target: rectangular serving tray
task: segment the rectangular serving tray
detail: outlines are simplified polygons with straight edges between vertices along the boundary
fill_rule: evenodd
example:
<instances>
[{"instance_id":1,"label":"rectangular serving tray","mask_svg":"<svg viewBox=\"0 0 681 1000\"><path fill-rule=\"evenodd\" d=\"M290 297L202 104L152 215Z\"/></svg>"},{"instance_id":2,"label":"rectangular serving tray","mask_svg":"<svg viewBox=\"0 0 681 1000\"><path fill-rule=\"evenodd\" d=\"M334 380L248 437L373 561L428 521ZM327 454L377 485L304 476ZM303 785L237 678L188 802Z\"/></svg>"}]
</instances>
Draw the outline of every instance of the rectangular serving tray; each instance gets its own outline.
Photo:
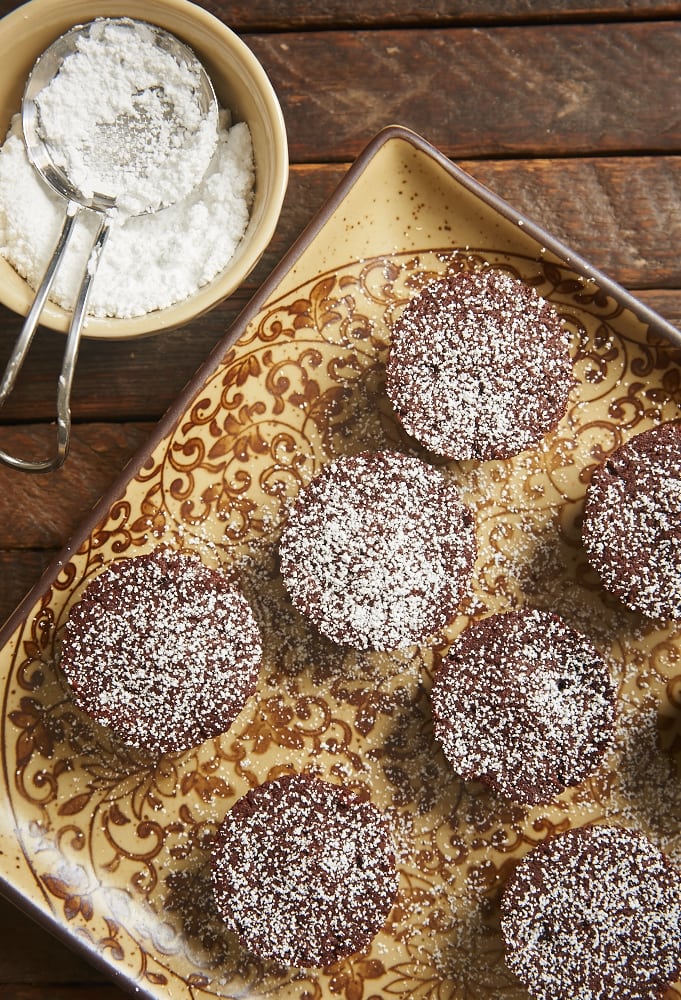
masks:
<instances>
[{"instance_id":1,"label":"rectangular serving tray","mask_svg":"<svg viewBox=\"0 0 681 1000\"><path fill-rule=\"evenodd\" d=\"M579 534L584 491L593 466L630 435L680 415L681 335L670 324L477 182L415 133L392 125L373 138L331 198L237 320L140 451L7 623L0 638L3 761L0 824L0 888L15 903L136 996L177 1000L204 997L336 997L403 996L517 998L525 996L504 968L497 907L501 888L516 859L552 832L593 820L627 823L645 831L676 860L681 859L681 806L678 723L681 700L681 629L644 621L606 595L584 559ZM383 371L392 321L419 286L449 270L500 267L533 284L560 312L571 333L577 383L566 417L539 447L506 462L434 462L453 478L475 513L479 552L472 594L454 623L427 643L395 654L363 654L326 643L289 608L277 571L277 536L289 499L331 458L345 452L389 446L424 455L399 429L384 394ZM228 733L185 754L148 761L124 748L74 708L55 664L60 629L84 585L109 562L148 551L159 544L197 551L209 565L225 564L237 572L263 630L265 656L258 690ZM392 818L400 872L399 899L370 951L324 971L279 970L244 953L215 915L207 879L208 850L215 828L236 798L269 776L304 768L368 794ZM525 604L549 608L592 637L618 680L617 746L599 772L549 805L524 810L454 776L433 739L428 692L439 657L470 619Z\"/></svg>"}]
</instances>

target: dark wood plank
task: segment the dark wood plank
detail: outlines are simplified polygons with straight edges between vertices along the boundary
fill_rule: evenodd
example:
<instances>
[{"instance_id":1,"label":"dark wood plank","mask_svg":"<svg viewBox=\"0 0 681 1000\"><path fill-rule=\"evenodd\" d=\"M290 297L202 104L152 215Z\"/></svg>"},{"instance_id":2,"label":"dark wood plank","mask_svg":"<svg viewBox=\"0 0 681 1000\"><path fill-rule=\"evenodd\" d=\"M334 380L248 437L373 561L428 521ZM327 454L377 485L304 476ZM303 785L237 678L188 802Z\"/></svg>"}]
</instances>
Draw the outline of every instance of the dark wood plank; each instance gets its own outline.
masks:
<instances>
[{"instance_id":1,"label":"dark wood plank","mask_svg":"<svg viewBox=\"0 0 681 1000\"><path fill-rule=\"evenodd\" d=\"M637 153L681 150L681 91L677 85L677 56L681 42L681 23L663 21L478 27L443 27L400 29L305 31L293 36L287 21L285 31L245 33L244 38L265 67L279 95L290 130L290 149L293 162L345 161L354 157L372 134L385 124L396 121L422 131L448 154L457 158L542 155L584 155L596 151ZM227 2L204 1L226 17L231 11ZM515 0L528 10L530 0Z\"/></svg>"},{"instance_id":2,"label":"dark wood plank","mask_svg":"<svg viewBox=\"0 0 681 1000\"><path fill-rule=\"evenodd\" d=\"M68 990L63 995L67 998L69 984L79 983L88 984L93 990L93 998L99 995L94 991L105 985L109 988L104 975L86 962L6 900L0 897L0 939L2 943L0 950L0 982L13 984L9 987L0 987L0 997L30 997L32 989L37 988L39 983L50 984L55 997L59 997L62 984ZM124 996L121 992L114 989L113 997Z\"/></svg>"},{"instance_id":3,"label":"dark wood plank","mask_svg":"<svg viewBox=\"0 0 681 1000\"><path fill-rule=\"evenodd\" d=\"M557 160L485 161L456 162L520 211L541 225L629 290L681 286L681 256L676 250L681 239L681 156L626 158L612 157Z\"/></svg>"},{"instance_id":4,"label":"dark wood plank","mask_svg":"<svg viewBox=\"0 0 681 1000\"><path fill-rule=\"evenodd\" d=\"M364 4L357 8L343 0L323 0L317 3L306 0L297 0L284 4L277 0L256 0L252 3L228 3L223 0L207 0L202 4L226 22L238 26L240 30L292 30L341 27L360 28L394 26L402 27L419 25L448 26L458 25L600 20L613 19L674 17L680 10L679 4L673 0L641 0L633 7L629 0L582 0L581 4L566 0L470 0L465 4L454 4L449 0L388 0L379 5Z\"/></svg>"},{"instance_id":5,"label":"dark wood plank","mask_svg":"<svg viewBox=\"0 0 681 1000\"><path fill-rule=\"evenodd\" d=\"M52 557L63 547L89 511L125 466L131 456L148 439L153 424L77 424L73 429L72 448L68 460L62 469L44 476L31 476L0 465L0 623L4 621L38 580ZM39 444L51 445L54 429L43 425L2 428L0 439L11 452L22 455L32 454Z\"/></svg>"},{"instance_id":6,"label":"dark wood plank","mask_svg":"<svg viewBox=\"0 0 681 1000\"><path fill-rule=\"evenodd\" d=\"M72 412L74 421L105 419L157 419L177 395L227 330L253 293L251 286L241 294L203 318L178 330L135 342L84 341L80 349L72 395ZM65 340L62 334L42 329L38 333L15 388L0 413L0 423L53 420L56 412L56 386ZM21 326L21 320L0 306L0 364L3 370ZM0 448L3 439L0 427Z\"/></svg>"},{"instance_id":7,"label":"dark wood plank","mask_svg":"<svg viewBox=\"0 0 681 1000\"><path fill-rule=\"evenodd\" d=\"M671 18L681 13L681 4L676 0L640 0L633 6L629 0L583 0L579 3L568 0L470 0L465 4L454 4L449 0L385 0L379 5L368 4L352 5L343 0L290 0L286 3L276 0L259 0L232 2L225 0L202 0L199 4L238 31L286 31L341 27L351 28L402 27L428 24L434 26L599 20L614 19ZM14 0L0 0L0 16L10 12L18 5Z\"/></svg>"},{"instance_id":8,"label":"dark wood plank","mask_svg":"<svg viewBox=\"0 0 681 1000\"><path fill-rule=\"evenodd\" d=\"M395 121L420 131L451 157L482 157L587 155L596 151L609 154L681 151L681 96L677 71L681 24L671 22L462 29L307 32L292 39L289 34L251 34L245 38L266 69L281 100L285 118L294 125L288 138L293 162L343 161L354 157L374 131Z\"/></svg>"},{"instance_id":9,"label":"dark wood plank","mask_svg":"<svg viewBox=\"0 0 681 1000\"><path fill-rule=\"evenodd\" d=\"M679 329L681 330L681 292L674 290L653 289L643 291L637 294L643 303L661 314Z\"/></svg>"},{"instance_id":10,"label":"dark wood plank","mask_svg":"<svg viewBox=\"0 0 681 1000\"><path fill-rule=\"evenodd\" d=\"M551 158L495 160L452 158L455 163L523 213L582 254L594 264L628 289L681 287L681 255L677 249L681 244L681 156L668 156ZM349 164L316 164L292 166L286 200L277 232L264 258L242 291L247 296L263 281L313 216L330 197L348 169ZM226 319L237 309L223 312Z\"/></svg>"},{"instance_id":11,"label":"dark wood plank","mask_svg":"<svg viewBox=\"0 0 681 1000\"><path fill-rule=\"evenodd\" d=\"M0 985L0 1000L129 1000L130 994L123 992L115 986L104 983L86 983L76 985L63 985L55 986L51 983L38 985L18 985L10 983ZM34 962L38 965L41 961L34 958Z\"/></svg>"},{"instance_id":12,"label":"dark wood plank","mask_svg":"<svg viewBox=\"0 0 681 1000\"><path fill-rule=\"evenodd\" d=\"M46 549L59 547L108 487L140 445L148 438L152 425L135 423L117 424L76 424L73 429L71 451L65 465L55 472L43 475L28 475L0 464L0 550L20 546L27 549ZM1 429L0 439L12 453L42 457L53 443L54 428L37 424Z\"/></svg>"}]
</instances>

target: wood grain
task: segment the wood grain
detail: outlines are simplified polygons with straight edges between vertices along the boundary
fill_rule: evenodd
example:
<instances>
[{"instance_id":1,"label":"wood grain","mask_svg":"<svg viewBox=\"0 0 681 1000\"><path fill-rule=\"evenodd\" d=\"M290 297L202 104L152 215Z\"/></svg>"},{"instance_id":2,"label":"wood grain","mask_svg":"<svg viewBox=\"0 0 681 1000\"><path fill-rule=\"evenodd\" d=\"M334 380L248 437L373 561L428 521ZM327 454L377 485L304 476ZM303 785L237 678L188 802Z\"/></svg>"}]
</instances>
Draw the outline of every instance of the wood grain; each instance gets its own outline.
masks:
<instances>
[{"instance_id":1,"label":"wood grain","mask_svg":"<svg viewBox=\"0 0 681 1000\"><path fill-rule=\"evenodd\" d=\"M62 985L56 986L51 982L28 985L0 984L0 1000L125 1000L131 996L112 985L96 983L90 983L86 980L75 985Z\"/></svg>"},{"instance_id":2,"label":"wood grain","mask_svg":"<svg viewBox=\"0 0 681 1000\"><path fill-rule=\"evenodd\" d=\"M655 289L651 289L637 293L637 297L645 304L665 317L680 330L681 328L681 293L677 290Z\"/></svg>"},{"instance_id":3,"label":"wood grain","mask_svg":"<svg viewBox=\"0 0 681 1000\"><path fill-rule=\"evenodd\" d=\"M131 456L146 440L153 425L132 423L120 424L81 424L74 427L71 455L61 470L45 476L30 476L0 465L0 623L4 621L38 579L50 560L66 543L84 517L124 467ZM22 455L34 453L39 446L52 441L55 429L42 425L29 425L12 428L3 428L0 439L11 452Z\"/></svg>"},{"instance_id":4,"label":"wood grain","mask_svg":"<svg viewBox=\"0 0 681 1000\"><path fill-rule=\"evenodd\" d=\"M30 938L40 953L42 962L40 979L55 988L55 996L59 996L58 989L60 985L76 982L91 982L93 986L106 983L104 975L87 963L27 916L7 901L0 898L0 939L2 943L0 950L0 983L13 983L12 987L0 986L0 997L22 996L24 989L30 997L31 983L36 983L35 956L25 948L25 941ZM18 992L6 992L9 988Z\"/></svg>"},{"instance_id":5,"label":"wood grain","mask_svg":"<svg viewBox=\"0 0 681 1000\"><path fill-rule=\"evenodd\" d=\"M288 139L293 162L340 161L354 157L371 134L387 123L396 122L421 131L448 155L458 158L589 155L681 150L681 89L677 84L677 61L681 38L681 23L663 22L529 26L467 29L307 32L293 38L288 34L247 35L245 39L265 67L278 93L286 120L297 122Z\"/></svg>"},{"instance_id":6,"label":"wood grain","mask_svg":"<svg viewBox=\"0 0 681 1000\"><path fill-rule=\"evenodd\" d=\"M316 28L347 28L406 27L418 25L447 26L455 25L533 23L565 21L618 20L650 18L671 18L681 13L681 4L676 0L639 0L634 5L628 0L583 0L577 3L570 0L469 0L464 4L454 4L449 0L385 0L379 5L368 4L354 5L344 0L299 0L259 0L231 2L224 0L199 0L199 4L238 31L280 31L309 30ZM0 16L12 11L17 5L12 0L0 0Z\"/></svg>"},{"instance_id":7,"label":"wood grain","mask_svg":"<svg viewBox=\"0 0 681 1000\"><path fill-rule=\"evenodd\" d=\"M294 35L287 20L283 31L244 32L244 39L263 64L278 94L289 129L290 154L294 163L341 162L354 158L372 134L387 123L398 122L420 131L453 157L553 156L681 151L681 91L677 84L677 55L681 41L681 24L674 21L585 23L555 23L555 11L570 12L569 5L547 3L543 10L550 23L468 27L442 27L427 17L431 27L309 30L309 4L300 10L306 30ZM232 12L228 3L206 3L224 17ZM515 0L526 16L531 4ZM418 6L412 10L412 18L424 17Z\"/></svg>"},{"instance_id":8,"label":"wood grain","mask_svg":"<svg viewBox=\"0 0 681 1000\"><path fill-rule=\"evenodd\" d=\"M427 24L434 26L544 22L625 19L647 17L672 17L679 13L679 4L673 0L644 0L633 5L627 0L572 2L568 0L471 0L464 4L454 4L449 0L385 0L380 5L364 4L357 8L343 0L324 0L318 3L302 0L282 4L279 0L257 0L253 3L229 3L210 0L203 5L220 18L242 30L284 30L345 27L358 28L394 26L403 27Z\"/></svg>"},{"instance_id":9,"label":"wood grain","mask_svg":"<svg viewBox=\"0 0 681 1000\"><path fill-rule=\"evenodd\" d=\"M26 549L53 548L59 546L103 493L133 453L149 435L150 425L133 423L123 424L99 424L77 425L73 428L71 452L65 466L53 473L42 475L27 475L0 464L0 549L9 547L19 539ZM36 424L4 429L2 439L16 453L43 456L54 434L54 428Z\"/></svg>"},{"instance_id":10,"label":"wood grain","mask_svg":"<svg viewBox=\"0 0 681 1000\"><path fill-rule=\"evenodd\" d=\"M580 253L593 264L629 290L666 287L681 287L681 259L675 248L681 238L681 156L624 158L593 157L584 159L463 162L461 166L523 213Z\"/></svg>"}]
</instances>

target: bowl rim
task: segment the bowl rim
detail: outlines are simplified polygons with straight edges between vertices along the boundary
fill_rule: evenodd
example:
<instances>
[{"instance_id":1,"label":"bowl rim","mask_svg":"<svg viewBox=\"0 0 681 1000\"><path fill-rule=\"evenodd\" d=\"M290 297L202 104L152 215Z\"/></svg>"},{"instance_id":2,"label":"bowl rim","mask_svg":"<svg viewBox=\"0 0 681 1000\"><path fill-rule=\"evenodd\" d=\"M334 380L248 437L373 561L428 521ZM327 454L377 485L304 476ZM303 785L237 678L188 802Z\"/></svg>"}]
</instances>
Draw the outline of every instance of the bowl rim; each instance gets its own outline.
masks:
<instances>
[{"instance_id":1,"label":"bowl rim","mask_svg":"<svg viewBox=\"0 0 681 1000\"><path fill-rule=\"evenodd\" d=\"M10 47L15 31L26 38L28 22L39 20L47 11L54 12L64 25L55 36L69 27L102 16L129 16L156 23L170 31L196 51L199 58L204 58L198 47L183 35L181 28L164 23L158 12L166 8L182 20L194 22L206 35L224 43L235 55L245 76L259 95L266 113L271 168L269 179L267 205L258 220L257 238L248 239L248 227L244 236L243 250L232 273L229 264L210 281L188 297L167 307L129 318L88 316L82 334L85 339L123 340L150 336L182 326L208 312L236 291L255 267L272 238L278 223L289 180L289 158L286 125L279 99L263 66L245 42L219 18L190 0L153 0L149 4L141 0L86 0L29 0L0 19L0 50ZM15 271L20 283L14 282L12 287L3 287L0 274L0 303L21 316L25 316L33 301L34 291ZM62 333L68 331L71 312L47 300L41 316L40 325ZM88 7L88 12L74 18L68 14L72 8ZM49 41L35 53L35 58L49 45ZM13 267L3 257L0 266Z\"/></svg>"}]
</instances>

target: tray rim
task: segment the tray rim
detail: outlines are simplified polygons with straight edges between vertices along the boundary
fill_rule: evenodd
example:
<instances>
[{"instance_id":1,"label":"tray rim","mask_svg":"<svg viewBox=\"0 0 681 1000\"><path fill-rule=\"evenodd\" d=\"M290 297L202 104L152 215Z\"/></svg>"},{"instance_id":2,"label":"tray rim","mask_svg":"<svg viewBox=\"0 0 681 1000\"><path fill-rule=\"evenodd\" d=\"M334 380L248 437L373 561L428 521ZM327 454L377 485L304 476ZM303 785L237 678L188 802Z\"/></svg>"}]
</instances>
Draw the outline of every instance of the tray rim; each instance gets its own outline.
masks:
<instances>
[{"instance_id":1,"label":"tray rim","mask_svg":"<svg viewBox=\"0 0 681 1000\"><path fill-rule=\"evenodd\" d=\"M658 313L571 248L460 167L422 135L401 124L388 124L378 131L353 161L336 187L237 316L140 446L97 502L83 518L65 546L57 553L0 629L0 650L9 642L58 571L91 532L164 437L172 431L189 402L245 328L267 302L273 292L334 214L348 193L379 151L392 140L402 140L433 160L459 184L527 234L582 277L595 283L662 338L681 348L681 331ZM103 974L121 990L144 1000L157 1000L157 996L107 960L59 919L29 898L4 875L0 873L0 894L55 938Z\"/></svg>"}]
</instances>

